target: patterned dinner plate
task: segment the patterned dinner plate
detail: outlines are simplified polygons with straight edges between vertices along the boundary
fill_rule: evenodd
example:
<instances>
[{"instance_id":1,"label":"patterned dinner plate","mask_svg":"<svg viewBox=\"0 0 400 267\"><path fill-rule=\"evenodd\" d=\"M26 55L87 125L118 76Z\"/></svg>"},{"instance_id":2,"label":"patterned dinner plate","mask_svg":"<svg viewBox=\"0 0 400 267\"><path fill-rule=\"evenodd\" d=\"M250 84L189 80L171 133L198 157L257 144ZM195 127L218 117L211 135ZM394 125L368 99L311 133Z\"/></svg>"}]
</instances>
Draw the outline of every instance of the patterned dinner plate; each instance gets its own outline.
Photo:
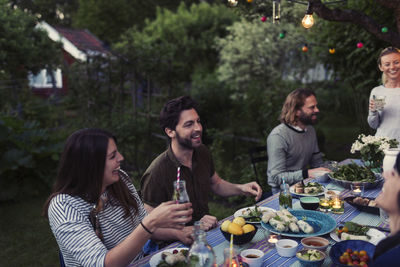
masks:
<instances>
[{"instance_id":1,"label":"patterned dinner plate","mask_svg":"<svg viewBox=\"0 0 400 267\"><path fill-rule=\"evenodd\" d=\"M300 231L300 233L295 233L290 231L284 232L278 231L274 228L268 223L261 222L262 227L273 233L279 234L283 236L294 237L304 237L319 236L327 234L331 232L336 228L337 224L335 220L328 214L323 213L318 211L306 210L289 210L291 214L295 216L298 220L304 220L314 228L314 232L309 234Z\"/></svg>"},{"instance_id":2,"label":"patterned dinner plate","mask_svg":"<svg viewBox=\"0 0 400 267\"><path fill-rule=\"evenodd\" d=\"M153 267L157 267L157 265L161 262L162 258L161 254L163 253L161 252L168 252L173 253L174 250L180 251L181 250L188 250L188 248L173 248L169 249L166 249L152 256L149 262L150 266Z\"/></svg>"},{"instance_id":3,"label":"patterned dinner plate","mask_svg":"<svg viewBox=\"0 0 400 267\"><path fill-rule=\"evenodd\" d=\"M251 223L256 224L260 223L261 219L261 216L259 220L260 221L250 221L246 220L247 215L248 217L249 212L255 209L255 206L250 206L252 207L247 207L237 210L234 214L234 218L239 217L244 217L244 218L246 221L246 223ZM258 210L262 212L263 213L270 211L277 211L273 209L268 207L257 206Z\"/></svg>"}]
</instances>

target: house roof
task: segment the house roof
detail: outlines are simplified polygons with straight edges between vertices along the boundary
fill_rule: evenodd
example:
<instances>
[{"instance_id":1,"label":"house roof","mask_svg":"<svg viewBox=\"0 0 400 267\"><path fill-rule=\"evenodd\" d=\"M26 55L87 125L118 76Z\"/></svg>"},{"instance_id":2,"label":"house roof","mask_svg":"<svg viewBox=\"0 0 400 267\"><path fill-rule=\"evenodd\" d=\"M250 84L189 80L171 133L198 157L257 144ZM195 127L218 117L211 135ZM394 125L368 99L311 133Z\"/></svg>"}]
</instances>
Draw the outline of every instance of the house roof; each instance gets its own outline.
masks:
<instances>
[{"instance_id":1,"label":"house roof","mask_svg":"<svg viewBox=\"0 0 400 267\"><path fill-rule=\"evenodd\" d=\"M83 61L87 61L87 56L99 54L106 55L111 54L108 50L100 40L87 30L77 29L72 29L54 26L54 27L43 21L38 23L37 27L46 30L50 39L61 42L65 51L75 58Z\"/></svg>"},{"instance_id":2,"label":"house roof","mask_svg":"<svg viewBox=\"0 0 400 267\"><path fill-rule=\"evenodd\" d=\"M67 39L76 46L79 50L87 52L87 53L93 51L107 54L109 52L105 47L103 43L91 33L87 30L79 29L73 29L54 26L54 30L55 28L60 34L61 35Z\"/></svg>"}]
</instances>

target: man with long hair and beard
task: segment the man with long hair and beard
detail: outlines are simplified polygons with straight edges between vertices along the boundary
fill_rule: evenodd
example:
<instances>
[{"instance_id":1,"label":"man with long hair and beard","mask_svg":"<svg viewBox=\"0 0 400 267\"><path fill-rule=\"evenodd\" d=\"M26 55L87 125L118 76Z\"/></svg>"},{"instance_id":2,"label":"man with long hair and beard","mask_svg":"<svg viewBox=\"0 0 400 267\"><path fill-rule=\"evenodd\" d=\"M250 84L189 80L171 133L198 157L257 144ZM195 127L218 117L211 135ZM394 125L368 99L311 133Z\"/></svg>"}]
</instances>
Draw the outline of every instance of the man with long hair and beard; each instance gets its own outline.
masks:
<instances>
[{"instance_id":1,"label":"man with long hair and beard","mask_svg":"<svg viewBox=\"0 0 400 267\"><path fill-rule=\"evenodd\" d=\"M196 221L202 221L204 226L207 230L217 226L218 222L216 217L209 215L208 198L210 192L226 197L237 195L255 196L256 201L261 197L262 191L261 187L257 183L253 182L242 184L233 184L219 177L214 168L213 160L210 152L206 146L202 143L202 134L203 130L199 115L198 115L196 102L188 96L183 96L171 100L166 103L160 113L159 119L161 128L169 138L170 142L168 149L158 156L151 164L145 172L141 180L141 187L142 195L146 210L150 212L154 208L163 202L172 199L174 189L172 184L177 178L177 170L180 166L180 179L185 180L187 192L190 200L193 206L192 222L182 230L171 229L170 236L163 238L164 240L169 239L177 239L186 244L192 243L192 228L191 224Z\"/></svg>"},{"instance_id":2,"label":"man with long hair and beard","mask_svg":"<svg viewBox=\"0 0 400 267\"><path fill-rule=\"evenodd\" d=\"M312 125L317 124L317 116L319 112L315 93L311 90L299 88L293 91L288 95L283 106L280 117L281 123L272 130L267 139L268 163L268 169L267 173L268 179L268 183L271 187L273 193L277 193L284 177L285 182L291 185L309 177L314 177L316 171L329 171L329 169L320 167L323 163L322 154L319 150L316 133Z\"/></svg>"}]
</instances>

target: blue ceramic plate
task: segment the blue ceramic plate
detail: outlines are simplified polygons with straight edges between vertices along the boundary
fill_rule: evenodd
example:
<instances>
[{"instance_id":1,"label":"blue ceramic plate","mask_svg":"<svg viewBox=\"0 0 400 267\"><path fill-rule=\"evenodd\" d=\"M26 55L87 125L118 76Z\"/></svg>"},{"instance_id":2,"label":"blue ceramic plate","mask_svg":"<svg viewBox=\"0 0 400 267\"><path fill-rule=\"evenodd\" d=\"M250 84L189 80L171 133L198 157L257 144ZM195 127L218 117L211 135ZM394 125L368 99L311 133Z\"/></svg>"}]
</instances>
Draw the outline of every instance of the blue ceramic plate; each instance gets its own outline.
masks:
<instances>
[{"instance_id":1,"label":"blue ceramic plate","mask_svg":"<svg viewBox=\"0 0 400 267\"><path fill-rule=\"evenodd\" d=\"M366 251L370 259L372 259L375 249L375 245L374 245L369 242L364 241L360 240L347 240L336 243L332 246L330 250L329 255L333 263L337 266L346 266L348 265L341 264L339 261L340 256L349 248L353 250L353 251L358 250L356 251L364 250Z\"/></svg>"},{"instance_id":2,"label":"blue ceramic plate","mask_svg":"<svg viewBox=\"0 0 400 267\"><path fill-rule=\"evenodd\" d=\"M335 220L329 215L321 212L309 210L289 210L291 214L300 220L306 217L305 221L311 225L314 229L314 233L306 234L302 232L298 233L294 233L290 231L286 232L281 232L276 230L269 224L262 222L260 223L263 227L271 232L285 236L292 237L303 237L320 236L329 233L335 229L337 225Z\"/></svg>"}]
</instances>

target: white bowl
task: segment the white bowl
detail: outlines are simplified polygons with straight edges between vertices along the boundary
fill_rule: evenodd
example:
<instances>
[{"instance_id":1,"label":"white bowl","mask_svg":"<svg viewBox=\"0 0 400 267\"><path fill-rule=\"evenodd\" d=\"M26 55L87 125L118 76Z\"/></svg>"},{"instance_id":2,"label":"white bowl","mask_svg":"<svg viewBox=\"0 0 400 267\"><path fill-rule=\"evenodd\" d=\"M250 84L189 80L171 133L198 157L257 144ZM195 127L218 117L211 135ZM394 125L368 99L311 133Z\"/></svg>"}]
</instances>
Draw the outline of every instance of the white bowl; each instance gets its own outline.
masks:
<instances>
[{"instance_id":1,"label":"white bowl","mask_svg":"<svg viewBox=\"0 0 400 267\"><path fill-rule=\"evenodd\" d=\"M276 247L278 254L282 257L291 257L295 256L298 247L298 243L296 241L289 239L281 239L276 243Z\"/></svg>"},{"instance_id":2,"label":"white bowl","mask_svg":"<svg viewBox=\"0 0 400 267\"><path fill-rule=\"evenodd\" d=\"M314 249L322 251L325 251L329 245L329 240L326 239L321 237L306 237L302 239L301 238L301 243L305 249Z\"/></svg>"},{"instance_id":3,"label":"white bowl","mask_svg":"<svg viewBox=\"0 0 400 267\"><path fill-rule=\"evenodd\" d=\"M256 249L244 249L240 254L242 258L242 260L248 264L249 264L250 267L259 267L262 265L264 253L263 251ZM250 256L251 254L251 257L247 257Z\"/></svg>"}]
</instances>

